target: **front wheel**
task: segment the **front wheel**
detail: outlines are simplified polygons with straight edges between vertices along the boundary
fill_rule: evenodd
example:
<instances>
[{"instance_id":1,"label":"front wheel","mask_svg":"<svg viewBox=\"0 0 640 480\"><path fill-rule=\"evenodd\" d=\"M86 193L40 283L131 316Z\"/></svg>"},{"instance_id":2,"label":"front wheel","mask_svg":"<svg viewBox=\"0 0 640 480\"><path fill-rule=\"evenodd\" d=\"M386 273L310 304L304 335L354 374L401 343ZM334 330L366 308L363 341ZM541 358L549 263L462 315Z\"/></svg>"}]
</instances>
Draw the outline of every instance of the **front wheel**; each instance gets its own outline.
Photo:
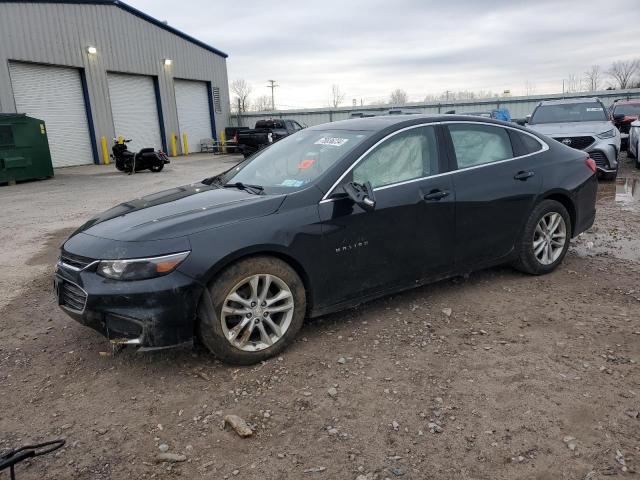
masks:
<instances>
[{"instance_id":1,"label":"front wheel","mask_svg":"<svg viewBox=\"0 0 640 480\"><path fill-rule=\"evenodd\" d=\"M517 247L519 255L513 266L523 272L535 275L545 274L551 272L561 263L567 252L571 236L571 224L569 215L566 209L561 203L554 200L544 200L535 207L528 219Z\"/></svg>"},{"instance_id":2,"label":"front wheel","mask_svg":"<svg viewBox=\"0 0 640 480\"><path fill-rule=\"evenodd\" d=\"M198 309L198 324L199 336L204 345L221 360L230 363L244 365L256 363L278 354L292 342L296 334L301 327L306 313L306 299L304 286L299 276L288 264L274 257L252 257L238 262L225 269L208 287L203 293Z\"/></svg>"}]
</instances>

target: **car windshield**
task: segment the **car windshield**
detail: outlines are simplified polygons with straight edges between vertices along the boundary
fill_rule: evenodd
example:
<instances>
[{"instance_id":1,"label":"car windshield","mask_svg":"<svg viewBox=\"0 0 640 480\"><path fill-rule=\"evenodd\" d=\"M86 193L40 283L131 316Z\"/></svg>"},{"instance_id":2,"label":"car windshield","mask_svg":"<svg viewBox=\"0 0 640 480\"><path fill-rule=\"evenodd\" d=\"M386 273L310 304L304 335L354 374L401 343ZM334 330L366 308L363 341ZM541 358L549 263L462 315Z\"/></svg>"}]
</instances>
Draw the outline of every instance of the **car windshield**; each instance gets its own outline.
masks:
<instances>
[{"instance_id":1,"label":"car windshield","mask_svg":"<svg viewBox=\"0 0 640 480\"><path fill-rule=\"evenodd\" d=\"M304 188L313 182L328 170L339 160L351 151L373 133L368 131L332 130L303 130L284 138L240 164L220 177L218 181L223 184L240 182L247 185L261 185L266 193L286 193Z\"/></svg>"},{"instance_id":2,"label":"car windshield","mask_svg":"<svg viewBox=\"0 0 640 480\"><path fill-rule=\"evenodd\" d=\"M621 114L625 115L636 116L640 115L640 103L638 104L631 104L615 105L613 112L615 114Z\"/></svg>"},{"instance_id":3,"label":"car windshield","mask_svg":"<svg viewBox=\"0 0 640 480\"><path fill-rule=\"evenodd\" d=\"M596 121L607 121L607 116L602 104L595 102L586 102L584 103L573 103L550 105L543 105L536 108L529 124L556 123Z\"/></svg>"}]
</instances>

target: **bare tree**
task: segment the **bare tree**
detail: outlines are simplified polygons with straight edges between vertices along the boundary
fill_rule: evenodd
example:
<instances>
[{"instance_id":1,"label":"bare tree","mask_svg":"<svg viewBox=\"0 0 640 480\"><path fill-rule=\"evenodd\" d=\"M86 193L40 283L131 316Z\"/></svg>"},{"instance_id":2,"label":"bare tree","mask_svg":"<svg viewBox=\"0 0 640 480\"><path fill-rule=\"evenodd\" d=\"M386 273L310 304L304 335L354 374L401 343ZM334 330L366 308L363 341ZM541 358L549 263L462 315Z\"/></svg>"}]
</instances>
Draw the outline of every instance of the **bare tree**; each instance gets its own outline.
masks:
<instances>
[{"instance_id":1,"label":"bare tree","mask_svg":"<svg viewBox=\"0 0 640 480\"><path fill-rule=\"evenodd\" d=\"M599 90L601 82L602 72L600 65L592 65L585 73L585 82L587 90L591 91L595 91Z\"/></svg>"},{"instance_id":2,"label":"bare tree","mask_svg":"<svg viewBox=\"0 0 640 480\"><path fill-rule=\"evenodd\" d=\"M535 83L532 82L526 79L524 87L525 95L528 96L534 95L536 92L536 87Z\"/></svg>"},{"instance_id":3,"label":"bare tree","mask_svg":"<svg viewBox=\"0 0 640 480\"><path fill-rule=\"evenodd\" d=\"M333 83L332 88L332 94L330 106L337 108L344 101L345 95L341 90L339 85Z\"/></svg>"},{"instance_id":4,"label":"bare tree","mask_svg":"<svg viewBox=\"0 0 640 480\"><path fill-rule=\"evenodd\" d=\"M606 73L613 78L616 87L620 89L626 89L630 87L633 82L633 78L640 68L640 59L632 59L634 60L618 61L613 62L610 68Z\"/></svg>"},{"instance_id":5,"label":"bare tree","mask_svg":"<svg viewBox=\"0 0 640 480\"><path fill-rule=\"evenodd\" d=\"M407 92L403 90L398 88L391 93L390 100L390 104L394 106L402 106L406 104L408 100L408 96Z\"/></svg>"},{"instance_id":6,"label":"bare tree","mask_svg":"<svg viewBox=\"0 0 640 480\"><path fill-rule=\"evenodd\" d=\"M565 87L564 91L567 93L574 93L580 91L580 81L578 77L574 74L572 73L573 74L569 74L565 82Z\"/></svg>"},{"instance_id":7,"label":"bare tree","mask_svg":"<svg viewBox=\"0 0 640 480\"><path fill-rule=\"evenodd\" d=\"M235 96L232 105L232 109L239 110L240 115L248 110L250 101L249 99L252 91L252 87L243 79L237 79L232 82L230 87L231 91Z\"/></svg>"},{"instance_id":8,"label":"bare tree","mask_svg":"<svg viewBox=\"0 0 640 480\"><path fill-rule=\"evenodd\" d=\"M270 111L272 106L271 101L271 97L268 95L263 95L258 97L257 97L254 103L253 104L253 110L256 111Z\"/></svg>"}]
</instances>

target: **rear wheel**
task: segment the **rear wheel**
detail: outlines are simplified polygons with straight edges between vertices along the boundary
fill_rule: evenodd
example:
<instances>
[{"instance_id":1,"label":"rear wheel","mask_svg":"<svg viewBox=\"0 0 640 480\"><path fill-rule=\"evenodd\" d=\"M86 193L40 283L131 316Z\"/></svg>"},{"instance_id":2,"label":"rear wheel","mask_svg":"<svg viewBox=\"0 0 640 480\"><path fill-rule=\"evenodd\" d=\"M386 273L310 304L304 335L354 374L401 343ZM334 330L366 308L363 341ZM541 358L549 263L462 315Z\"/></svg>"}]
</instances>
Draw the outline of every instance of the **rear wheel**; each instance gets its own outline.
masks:
<instances>
[{"instance_id":1,"label":"rear wheel","mask_svg":"<svg viewBox=\"0 0 640 480\"><path fill-rule=\"evenodd\" d=\"M150 168L151 171L156 173L162 171L164 167L164 163L163 163L156 165L152 165Z\"/></svg>"},{"instance_id":2,"label":"rear wheel","mask_svg":"<svg viewBox=\"0 0 640 480\"><path fill-rule=\"evenodd\" d=\"M251 364L259 362L279 353L290 344L301 327L305 316L306 308L305 290L301 279L289 265L279 259L271 257L253 257L234 264L223 271L209 286L203 294L198 310L199 322L198 326L200 339L211 352L225 362L236 364Z\"/></svg>"},{"instance_id":3,"label":"rear wheel","mask_svg":"<svg viewBox=\"0 0 640 480\"><path fill-rule=\"evenodd\" d=\"M549 273L555 269L562 261L568 249L571 236L571 224L569 215L565 207L560 203L554 200L544 200L535 207L528 220L517 246L519 254L518 258L514 263L514 267L526 273L537 275Z\"/></svg>"}]
</instances>

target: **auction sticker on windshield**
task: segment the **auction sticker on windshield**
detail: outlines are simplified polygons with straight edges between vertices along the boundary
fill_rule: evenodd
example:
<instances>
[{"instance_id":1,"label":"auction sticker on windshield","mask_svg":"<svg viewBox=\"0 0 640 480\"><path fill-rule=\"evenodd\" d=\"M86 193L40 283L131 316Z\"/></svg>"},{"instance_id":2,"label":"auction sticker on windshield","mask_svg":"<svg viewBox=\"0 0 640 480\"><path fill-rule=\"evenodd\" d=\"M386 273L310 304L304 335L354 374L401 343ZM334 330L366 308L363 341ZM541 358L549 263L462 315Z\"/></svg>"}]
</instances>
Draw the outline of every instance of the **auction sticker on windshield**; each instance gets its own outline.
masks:
<instances>
[{"instance_id":1,"label":"auction sticker on windshield","mask_svg":"<svg viewBox=\"0 0 640 480\"><path fill-rule=\"evenodd\" d=\"M349 139L345 138L335 137L323 137L319 139L313 144L320 145L328 145L340 147L346 143L347 143Z\"/></svg>"}]
</instances>

